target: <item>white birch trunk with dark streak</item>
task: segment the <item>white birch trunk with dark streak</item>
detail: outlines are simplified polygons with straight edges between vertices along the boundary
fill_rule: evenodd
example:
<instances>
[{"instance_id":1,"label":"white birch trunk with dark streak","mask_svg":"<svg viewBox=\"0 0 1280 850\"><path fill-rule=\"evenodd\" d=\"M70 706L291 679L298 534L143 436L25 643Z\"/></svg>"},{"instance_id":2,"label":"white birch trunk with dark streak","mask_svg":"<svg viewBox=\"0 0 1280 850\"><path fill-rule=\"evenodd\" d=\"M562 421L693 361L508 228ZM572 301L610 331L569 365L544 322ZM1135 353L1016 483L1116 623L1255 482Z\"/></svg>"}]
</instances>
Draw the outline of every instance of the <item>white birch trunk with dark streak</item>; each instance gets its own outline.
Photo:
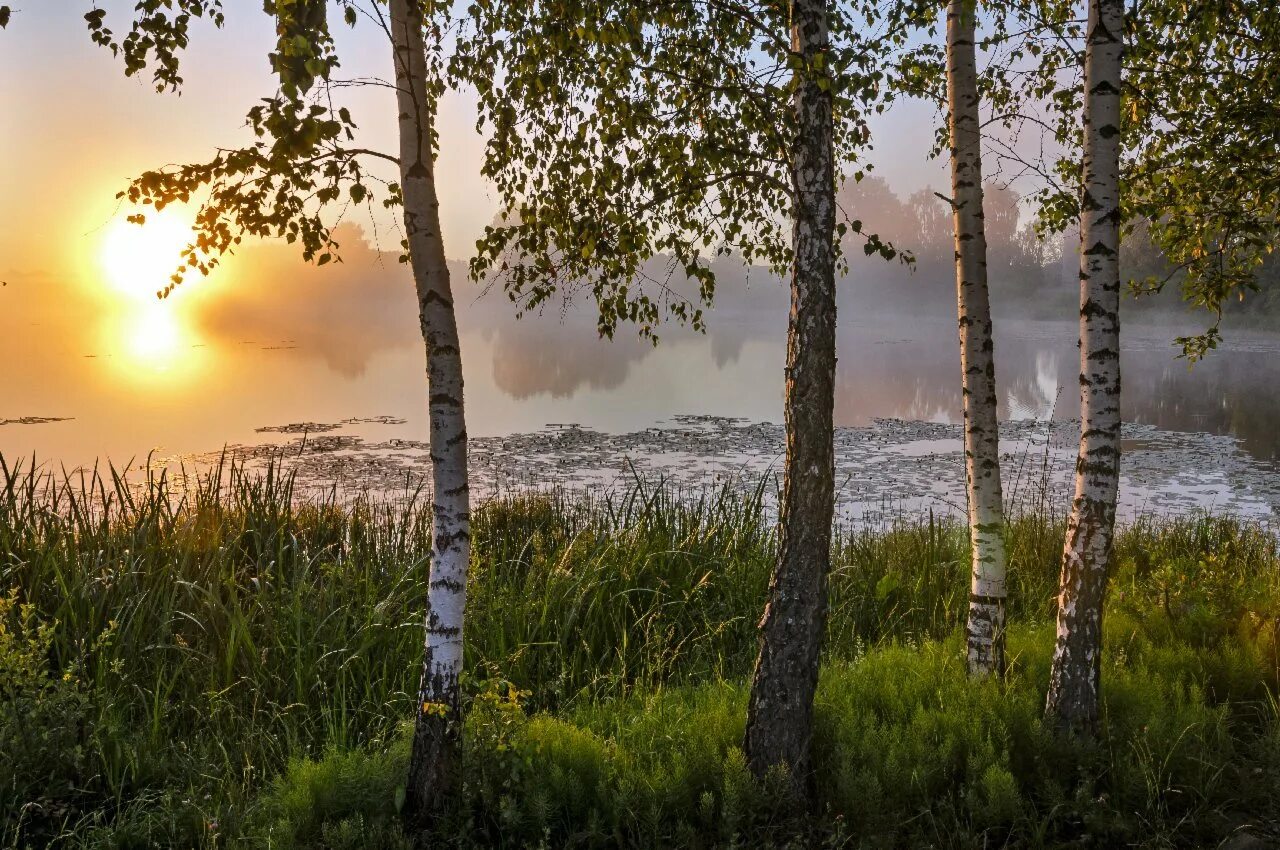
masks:
<instances>
[{"instance_id":1,"label":"white birch trunk with dark streak","mask_svg":"<svg viewBox=\"0 0 1280 850\"><path fill-rule=\"evenodd\" d=\"M423 665L404 813L409 822L421 822L438 807L444 794L453 785L460 720L459 678L463 660L463 623L470 550L468 469L459 337L442 237L432 147L434 104L428 93L423 20L416 0L390 0L391 34L394 51L400 146L400 169L405 229L418 301L427 365L430 452L433 487L433 531Z\"/></svg>"},{"instance_id":2,"label":"white birch trunk with dark streak","mask_svg":"<svg viewBox=\"0 0 1280 850\"><path fill-rule=\"evenodd\" d=\"M967 496L971 549L971 582L967 629L967 662L970 675L1002 675L1005 667L1004 643L1006 580L1003 501L1001 482L993 336L988 286L981 156L981 132L975 44L977 0L951 0L947 16L947 78L959 338L962 379Z\"/></svg>"},{"instance_id":3,"label":"white birch trunk with dark streak","mask_svg":"<svg viewBox=\"0 0 1280 850\"><path fill-rule=\"evenodd\" d=\"M793 98L794 137L792 154L794 267L792 272L785 396L786 461L780 520L779 555L761 625L761 644L750 693L745 741L746 758L754 775L761 777L780 766L789 770L795 793L806 795L810 779L813 700L818 678L819 654L826 621L827 589L834 504L833 416L835 365L835 194L832 97L812 71L799 79ZM828 0L791 0L792 50L809 62L828 51Z\"/></svg>"},{"instance_id":4,"label":"white birch trunk with dark streak","mask_svg":"<svg viewBox=\"0 0 1280 850\"><path fill-rule=\"evenodd\" d=\"M1066 535L1058 599L1057 632L1045 716L1057 729L1088 737L1096 734L1099 715L1103 604L1113 545L1121 445L1119 318L1120 277L1119 262L1121 216L1119 186L1124 9L1123 0L1090 0L1084 73L1084 142L1081 196L1080 335L1081 437L1077 462L1075 495Z\"/></svg>"}]
</instances>

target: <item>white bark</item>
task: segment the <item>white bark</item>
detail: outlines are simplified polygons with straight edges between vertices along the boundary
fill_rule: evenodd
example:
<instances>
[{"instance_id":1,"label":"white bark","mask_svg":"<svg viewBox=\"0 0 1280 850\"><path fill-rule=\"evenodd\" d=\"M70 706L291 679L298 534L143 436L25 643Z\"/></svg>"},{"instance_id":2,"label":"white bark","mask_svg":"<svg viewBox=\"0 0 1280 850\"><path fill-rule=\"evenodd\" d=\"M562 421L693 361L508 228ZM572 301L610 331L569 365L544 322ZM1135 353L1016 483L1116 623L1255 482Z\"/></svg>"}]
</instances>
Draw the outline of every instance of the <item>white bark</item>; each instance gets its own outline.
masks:
<instances>
[{"instance_id":1,"label":"white bark","mask_svg":"<svg viewBox=\"0 0 1280 850\"><path fill-rule=\"evenodd\" d=\"M405 227L420 313L420 323L426 350L430 447L433 487L433 541L423 662L407 804L415 814L434 808L442 782L447 782L459 702L458 682L463 660L463 622L470 549L467 450L459 337L442 237L432 149L435 104L428 90L423 21L417 0L390 0L392 42L394 51L400 146L400 171Z\"/></svg>"},{"instance_id":2,"label":"white bark","mask_svg":"<svg viewBox=\"0 0 1280 850\"><path fill-rule=\"evenodd\" d=\"M1081 197L1080 342L1081 434L1076 471L1075 494L1065 542L1058 601L1057 632L1046 712L1059 728L1091 736L1096 730L1099 705L1102 618L1107 574L1112 551L1121 445L1119 334L1119 302L1121 94L1124 12L1123 0L1090 0L1085 68L1084 142Z\"/></svg>"},{"instance_id":3,"label":"white bark","mask_svg":"<svg viewBox=\"0 0 1280 850\"><path fill-rule=\"evenodd\" d=\"M969 672L974 675L1002 675L1004 668L1004 638L1006 583L1003 501L1000 472L997 407L992 326L988 287L981 157L981 132L975 46L977 0L951 0L947 17L947 77L959 339L962 376L967 495L971 549L971 583L967 630L967 657Z\"/></svg>"}]
</instances>

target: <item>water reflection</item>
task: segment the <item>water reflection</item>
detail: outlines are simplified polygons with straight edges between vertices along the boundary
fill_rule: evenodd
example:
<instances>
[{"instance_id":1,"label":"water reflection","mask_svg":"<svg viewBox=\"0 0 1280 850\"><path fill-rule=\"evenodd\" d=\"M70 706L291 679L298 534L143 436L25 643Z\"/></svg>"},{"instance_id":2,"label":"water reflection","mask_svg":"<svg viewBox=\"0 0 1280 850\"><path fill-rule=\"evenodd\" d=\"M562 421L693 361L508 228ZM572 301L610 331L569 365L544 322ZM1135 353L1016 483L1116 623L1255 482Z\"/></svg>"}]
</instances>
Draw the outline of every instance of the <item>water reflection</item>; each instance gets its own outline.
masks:
<instances>
[{"instance_id":1,"label":"water reflection","mask_svg":"<svg viewBox=\"0 0 1280 850\"><path fill-rule=\"evenodd\" d=\"M1122 355L1125 420L1175 431L1196 431L1237 436L1251 455L1268 461L1280 456L1280 398L1271 388L1280 385L1280 337L1239 332L1213 356L1193 366L1177 357L1172 330L1132 325ZM953 323L940 319L913 319L885 316L874 322L842 323L838 351L836 419L839 426L865 426L878 417L954 424L961 419L959 368ZM583 336L573 325L543 319L494 330L493 375L498 387L517 400L544 394L572 402L575 394L625 386L631 373L642 370L653 349L632 339L610 344ZM1076 417L1078 358L1074 335L1076 324L1008 320L997 327L997 373L1001 419L1070 419ZM715 325L686 366L689 381L697 383L733 382L741 392L774 400L775 420L781 417L783 333L765 322ZM738 352L749 341L773 350L775 365L769 372L745 374L725 352ZM655 399L654 417L687 411L667 410Z\"/></svg>"},{"instance_id":2,"label":"water reflection","mask_svg":"<svg viewBox=\"0 0 1280 850\"><path fill-rule=\"evenodd\" d=\"M364 376L374 360L395 349L421 345L412 282L407 271L393 253L380 251L352 226L335 230L345 261L315 268L302 264L294 247L275 243L253 246L232 259L210 280L185 285L196 304L194 311L201 332L223 348L246 347L269 351L282 358L318 360L338 375L351 380Z\"/></svg>"},{"instance_id":3,"label":"water reflection","mask_svg":"<svg viewBox=\"0 0 1280 850\"><path fill-rule=\"evenodd\" d=\"M158 444L171 453L208 450L229 442L251 442L259 426L389 415L408 420L394 432L410 440L426 438L422 350L413 291L405 269L352 231L344 235L344 262L317 269L302 266L288 246L251 247L209 281L190 282L164 303L151 298L94 319L105 328L94 338L66 311L39 314L22 303L0 314L0 360L6 372L0 420L72 415L74 422L0 428L0 449L84 462L98 456L139 456ZM471 433L481 437L535 430L550 422L576 422L614 432L641 429L676 414L694 413L781 422L787 303L785 286L758 273L751 279L726 269L706 336L668 325L657 349L621 328L614 342L597 339L594 316L586 304L517 320L501 292L482 296L455 265ZM1169 430L1235 435L1253 456L1271 461L1280 453L1280 399L1272 390L1280 381L1280 336L1232 332L1226 347L1190 370L1169 343L1177 331L1129 324L1123 353L1125 419ZM954 318L858 309L857 292L841 290L836 416L840 426L863 426L880 417L954 424L960 417L959 369ZM996 325L1000 415L1007 420L1070 418L1076 405L1075 323L1002 319Z\"/></svg>"},{"instance_id":4,"label":"water reflection","mask_svg":"<svg viewBox=\"0 0 1280 850\"><path fill-rule=\"evenodd\" d=\"M536 319L526 322L491 324L486 334L492 341L492 375L495 385L512 398L520 401L542 393L557 399L569 399L581 390L614 390L624 383L633 364L641 363L650 352L653 346L631 335L621 336L611 344L602 344L595 333L594 326L576 316L554 326Z\"/></svg>"},{"instance_id":5,"label":"water reflection","mask_svg":"<svg viewBox=\"0 0 1280 850\"><path fill-rule=\"evenodd\" d=\"M1243 336L1194 367L1170 358L1156 346L1123 352L1125 417L1169 430L1202 431L1239 437L1245 450L1257 458L1274 461L1280 457L1280 397L1275 390L1280 384L1280 345L1272 338Z\"/></svg>"},{"instance_id":6,"label":"water reflection","mask_svg":"<svg viewBox=\"0 0 1280 850\"><path fill-rule=\"evenodd\" d=\"M141 307L121 320L119 330L124 342L122 349L128 356L128 369L168 371L192 344L175 310L168 304L158 302Z\"/></svg>"},{"instance_id":7,"label":"water reflection","mask_svg":"<svg viewBox=\"0 0 1280 850\"><path fill-rule=\"evenodd\" d=\"M1062 393L1060 358L1056 350L1040 350L1035 353L1034 368L1028 375L1015 374L1010 386L1006 388L1004 396L1004 415L1009 420L1043 420L1051 418Z\"/></svg>"}]
</instances>

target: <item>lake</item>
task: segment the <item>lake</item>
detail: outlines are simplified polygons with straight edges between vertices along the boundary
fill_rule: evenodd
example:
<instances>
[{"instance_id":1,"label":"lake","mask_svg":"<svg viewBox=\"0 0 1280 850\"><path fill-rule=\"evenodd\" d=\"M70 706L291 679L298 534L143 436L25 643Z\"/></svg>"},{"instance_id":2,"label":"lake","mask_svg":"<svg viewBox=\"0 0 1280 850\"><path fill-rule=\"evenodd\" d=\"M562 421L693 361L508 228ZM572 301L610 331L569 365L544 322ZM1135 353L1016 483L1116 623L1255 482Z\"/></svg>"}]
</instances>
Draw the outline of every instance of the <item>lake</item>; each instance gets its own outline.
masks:
<instances>
[{"instance_id":1,"label":"lake","mask_svg":"<svg viewBox=\"0 0 1280 850\"><path fill-rule=\"evenodd\" d=\"M63 329L56 317L42 316L57 333L0 336L0 355L7 367L0 419L0 450L9 461L22 456L72 468L106 457L116 462L206 462L225 447L259 460L279 449L309 482L382 489L410 486L425 470L424 362L411 305L400 300L372 318L332 300L270 321L246 308L242 316L186 322L164 304L146 306L146 312ZM617 341L600 340L584 309L554 310L517 320L499 294L464 301L461 317L468 417L480 494L529 485L612 486L637 474L692 488L724 479L755 481L780 465L786 301L770 290L765 299L731 301L712 312L707 335L670 327L657 347L620 331ZM1280 451L1280 336L1233 332L1223 348L1193 367L1177 358L1170 329L1134 324L1126 328L1122 358L1126 439L1122 509L1127 514L1208 508L1270 519L1280 508L1276 466ZM853 520L926 508L951 512L963 506L959 377L954 319L842 310L836 414L842 516ZM1007 319L997 325L997 366L1004 439L1006 493L1012 498L1048 490L1063 500L1074 458L1077 361L1074 324ZM9 327L34 317L9 311Z\"/></svg>"}]
</instances>

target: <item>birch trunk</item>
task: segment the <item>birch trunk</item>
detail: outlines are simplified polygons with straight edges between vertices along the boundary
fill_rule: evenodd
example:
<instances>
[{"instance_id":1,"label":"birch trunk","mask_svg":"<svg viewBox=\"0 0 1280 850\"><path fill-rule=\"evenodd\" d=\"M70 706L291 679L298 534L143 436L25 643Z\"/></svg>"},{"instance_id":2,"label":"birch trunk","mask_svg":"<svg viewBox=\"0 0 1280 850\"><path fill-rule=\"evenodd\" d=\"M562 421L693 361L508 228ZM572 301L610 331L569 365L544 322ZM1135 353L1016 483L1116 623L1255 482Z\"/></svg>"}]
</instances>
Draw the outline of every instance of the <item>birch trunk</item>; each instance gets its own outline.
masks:
<instances>
[{"instance_id":1,"label":"birch trunk","mask_svg":"<svg viewBox=\"0 0 1280 850\"><path fill-rule=\"evenodd\" d=\"M1087 737L1096 735L1099 712L1102 616L1107 574L1112 553L1121 441L1119 343L1119 268L1122 39L1124 22L1123 0L1090 0L1084 75L1084 141L1081 201L1080 321L1081 436L1077 463L1075 496L1066 534L1058 600L1057 631L1045 717L1060 730Z\"/></svg>"},{"instance_id":2,"label":"birch trunk","mask_svg":"<svg viewBox=\"0 0 1280 850\"><path fill-rule=\"evenodd\" d=\"M947 17L947 74L959 339L962 376L967 495L971 548L971 582L967 629L967 662L970 675L1002 675L1005 667L1004 643L1006 583L1003 503L1000 470L993 336L988 287L981 157L981 132L975 48L977 0L951 0Z\"/></svg>"},{"instance_id":3,"label":"birch trunk","mask_svg":"<svg viewBox=\"0 0 1280 850\"><path fill-rule=\"evenodd\" d=\"M470 548L467 449L459 339L441 231L432 148L434 104L428 93L424 29L420 4L414 0L390 0L392 42L394 51L400 145L400 170L404 207L404 219L426 353L429 408L429 435L433 485L433 535L423 661L404 813L410 824L422 824L437 807L452 784L459 731L459 680L463 657L463 619Z\"/></svg>"},{"instance_id":4,"label":"birch trunk","mask_svg":"<svg viewBox=\"0 0 1280 850\"><path fill-rule=\"evenodd\" d=\"M786 449L784 490L780 510L780 551L761 625L761 644L750 695L745 741L747 762L757 778L782 765L789 771L794 792L805 796L809 781L813 699L817 684L820 646L825 627L834 501L833 423L835 356L834 224L835 220L832 97L812 71L799 81L793 97L794 138L792 155L794 265L791 286L785 397ZM810 64L829 49L827 0L791 0L792 49Z\"/></svg>"}]
</instances>

